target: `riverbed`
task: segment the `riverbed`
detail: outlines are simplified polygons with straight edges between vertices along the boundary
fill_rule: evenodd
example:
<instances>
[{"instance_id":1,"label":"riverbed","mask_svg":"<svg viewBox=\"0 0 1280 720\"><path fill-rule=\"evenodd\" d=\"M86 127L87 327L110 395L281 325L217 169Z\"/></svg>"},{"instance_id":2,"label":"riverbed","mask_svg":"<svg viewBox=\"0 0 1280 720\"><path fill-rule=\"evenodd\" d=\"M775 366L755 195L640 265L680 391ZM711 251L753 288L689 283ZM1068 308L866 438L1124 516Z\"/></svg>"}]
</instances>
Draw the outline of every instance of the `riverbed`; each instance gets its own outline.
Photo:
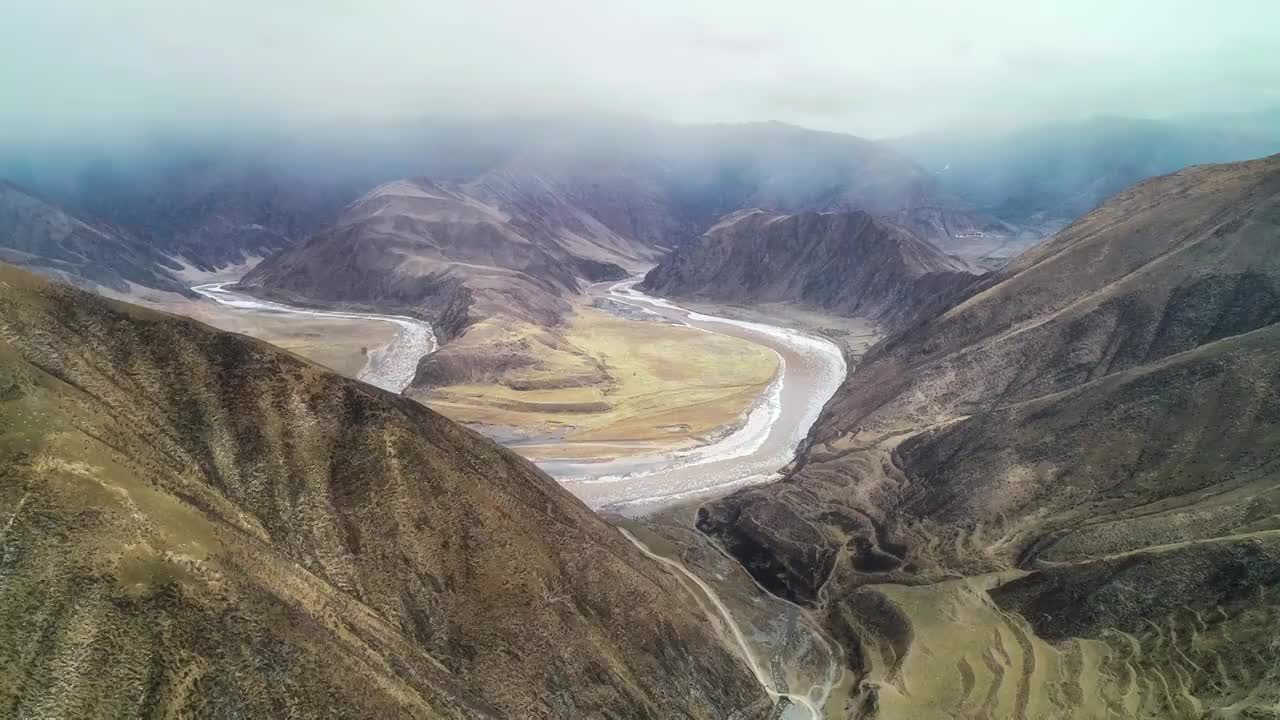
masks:
<instances>
[{"instance_id":1,"label":"riverbed","mask_svg":"<svg viewBox=\"0 0 1280 720\"><path fill-rule=\"evenodd\" d=\"M193 286L193 291L222 305L246 312L289 314L310 317L325 317L350 320L367 320L392 323L400 328L392 341L384 347L371 351L364 367L357 376L360 381L400 394L409 384L415 375L419 360L436 349L438 345L430 324L412 317L301 308L258 298L226 288L235 282L219 282Z\"/></svg>"},{"instance_id":2,"label":"riverbed","mask_svg":"<svg viewBox=\"0 0 1280 720\"><path fill-rule=\"evenodd\" d=\"M542 462L540 466L593 508L628 514L639 514L668 503L700 496L725 493L739 487L771 481L788 462L825 405L845 377L847 369L843 352L834 343L817 335L767 324L737 320L690 311L666 300L646 295L635 288L638 280L593 285L588 293L627 305L662 321L674 322L708 332L733 336L768 347L779 355L779 372L737 429L714 442L688 450L640 456L602 462Z\"/></svg>"},{"instance_id":3,"label":"riverbed","mask_svg":"<svg viewBox=\"0 0 1280 720\"><path fill-rule=\"evenodd\" d=\"M540 461L539 466L594 509L636 516L671 503L702 496L721 494L746 485L770 482L790 460L822 409L846 375L846 362L840 347L818 335L782 327L695 312L636 290L637 279L593 285L588 294L617 304L629 314L653 321L681 324L705 332L732 336L767 347L779 357L777 374L743 419L703 445L678 451L651 453L604 461ZM429 324L411 317L301 308L261 299L228 288L232 283L210 283L192 287L195 292L222 305L247 312L368 320L395 323L400 329L390 344L371 353L358 379L399 394L411 382L420 359L438 346Z\"/></svg>"}]
</instances>

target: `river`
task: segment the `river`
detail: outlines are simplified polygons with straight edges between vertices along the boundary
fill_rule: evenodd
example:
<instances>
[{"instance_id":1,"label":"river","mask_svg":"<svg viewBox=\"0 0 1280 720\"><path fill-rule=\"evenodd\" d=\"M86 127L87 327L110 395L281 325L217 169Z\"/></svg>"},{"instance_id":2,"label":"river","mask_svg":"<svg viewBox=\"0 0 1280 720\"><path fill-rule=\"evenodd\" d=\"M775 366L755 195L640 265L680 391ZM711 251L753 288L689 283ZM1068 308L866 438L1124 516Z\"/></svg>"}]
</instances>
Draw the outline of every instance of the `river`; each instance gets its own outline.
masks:
<instances>
[{"instance_id":1,"label":"river","mask_svg":"<svg viewBox=\"0 0 1280 720\"><path fill-rule=\"evenodd\" d=\"M591 286L589 294L642 321L673 322L707 332L737 337L767 347L777 354L780 366L772 382L738 425L710 443L690 449L595 462L542 461L539 465L592 508L637 515L677 500L727 492L737 487L771 481L790 460L824 405L845 377L847 367L841 350L827 339L786 328L697 313L636 290L637 279ZM410 317L301 308L256 298L227 288L231 283L214 283L194 286L194 291L225 306L249 312L298 314L307 316L386 321L401 328L389 346L372 353L358 378L393 392L400 392L411 382L419 360L437 347L429 324Z\"/></svg>"},{"instance_id":2,"label":"river","mask_svg":"<svg viewBox=\"0 0 1280 720\"><path fill-rule=\"evenodd\" d=\"M637 515L678 500L724 493L741 486L775 480L846 375L846 362L839 347L824 338L786 328L697 313L635 290L638 279L594 285L587 291L607 308L638 321L678 323L706 332L736 337L767 347L777 354L779 363L775 377L742 421L713 441L693 449L597 462L543 461L541 467L592 508ZM399 394L412 380L420 359L438 347L429 323L409 317L300 308L260 299L225 288L232 283L212 283L192 287L195 292L220 304L246 312L371 320L395 323L400 329L390 344L371 354L358 379ZM706 596L729 631L735 647L767 693L776 700L787 699L792 706L779 705L774 717L820 719L837 675L805 694L789 693L776 668L771 679L736 620L713 588L678 561L658 555L626 530L620 531L645 554L685 577ZM831 649L831 644L817 633L817 641Z\"/></svg>"},{"instance_id":3,"label":"river","mask_svg":"<svg viewBox=\"0 0 1280 720\"><path fill-rule=\"evenodd\" d=\"M222 305L247 312L253 312L378 321L395 324L399 329L392 341L384 348L370 352L365 366L356 378L375 386L396 393L402 392L413 379L420 359L437 348L437 342L430 324L411 317L302 308L265 300L227 289L233 282L221 282L193 286L193 291Z\"/></svg>"}]
</instances>

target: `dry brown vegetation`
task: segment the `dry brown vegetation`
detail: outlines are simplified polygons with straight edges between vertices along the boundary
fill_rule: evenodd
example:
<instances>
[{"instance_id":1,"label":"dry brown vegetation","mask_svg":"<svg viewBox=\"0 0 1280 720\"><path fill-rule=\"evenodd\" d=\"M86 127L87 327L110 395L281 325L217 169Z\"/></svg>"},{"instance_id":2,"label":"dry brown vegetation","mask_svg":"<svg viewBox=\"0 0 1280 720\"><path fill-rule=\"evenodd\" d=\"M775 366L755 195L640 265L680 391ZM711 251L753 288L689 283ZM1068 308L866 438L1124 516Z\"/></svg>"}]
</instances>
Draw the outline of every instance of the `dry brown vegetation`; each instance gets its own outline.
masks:
<instances>
[{"instance_id":1,"label":"dry brown vegetation","mask_svg":"<svg viewBox=\"0 0 1280 720\"><path fill-rule=\"evenodd\" d=\"M847 717L1275 718L1280 689L1275 632L1280 611L1280 254L1280 156L1247 163L1196 168L1141 184L1117 196L976 289L967 299L874 347L823 413L792 476L778 485L747 490L706 506L698 521L768 588L824 614L828 629L846 645L852 677L847 704L832 711Z\"/></svg>"},{"instance_id":2,"label":"dry brown vegetation","mask_svg":"<svg viewBox=\"0 0 1280 720\"><path fill-rule=\"evenodd\" d=\"M633 454L688 445L741 419L779 369L774 352L744 340L664 323L620 319L600 310L582 306L563 327L552 330L497 318L483 322L425 362L409 395L455 420L508 427L532 435L555 434L555 443L519 446L520 452L529 456L585 457ZM438 376L451 381L438 387L431 380Z\"/></svg>"},{"instance_id":3,"label":"dry brown vegetation","mask_svg":"<svg viewBox=\"0 0 1280 720\"><path fill-rule=\"evenodd\" d=\"M246 312L218 305L207 301L153 300L138 303L161 310L193 318L222 330L247 335L289 351L350 378L356 378L367 364L368 354L384 347L393 340L399 330L395 324L381 321L322 317L288 316L257 312Z\"/></svg>"},{"instance_id":4,"label":"dry brown vegetation","mask_svg":"<svg viewBox=\"0 0 1280 720\"><path fill-rule=\"evenodd\" d=\"M413 402L344 378L258 341L46 282L0 265L0 714L9 717L197 716L310 717L725 717L741 707L767 713L767 700L741 661L723 647L676 581L544 474L501 447Z\"/></svg>"}]
</instances>

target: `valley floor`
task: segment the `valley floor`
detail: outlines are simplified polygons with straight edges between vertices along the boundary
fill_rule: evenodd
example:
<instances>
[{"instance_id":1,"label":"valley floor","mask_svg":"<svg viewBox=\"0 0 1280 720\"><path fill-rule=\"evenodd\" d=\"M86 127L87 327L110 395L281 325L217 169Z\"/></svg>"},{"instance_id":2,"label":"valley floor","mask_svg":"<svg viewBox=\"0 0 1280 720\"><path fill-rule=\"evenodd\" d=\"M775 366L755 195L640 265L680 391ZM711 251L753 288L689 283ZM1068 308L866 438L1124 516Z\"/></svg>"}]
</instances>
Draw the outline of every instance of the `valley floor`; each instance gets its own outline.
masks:
<instances>
[{"instance_id":1,"label":"valley floor","mask_svg":"<svg viewBox=\"0 0 1280 720\"><path fill-rule=\"evenodd\" d=\"M658 321L623 318L584 302L563 327L550 331L518 322L488 321L459 340L474 354L502 352L499 348L518 344L524 354L520 367L497 374L486 382L466 382L410 392L410 396L455 420L474 425L529 458L539 460L601 460L698 446L738 424L779 372L779 357L768 348L740 339Z\"/></svg>"},{"instance_id":2,"label":"valley floor","mask_svg":"<svg viewBox=\"0 0 1280 720\"><path fill-rule=\"evenodd\" d=\"M779 356L767 347L738 338L706 332L646 317L624 317L594 306L591 298L583 297L567 323L552 330L498 317L481 323L450 345L450 351L469 358L497 357L515 352L514 368L430 389L410 388L406 394L457 421L469 424L533 460L600 461L680 450L703 445L739 426L779 371ZM355 379L366 369L370 356L383 350L396 338L398 327L383 321L249 311L163 292L123 297L155 309L194 318L217 328L261 339Z\"/></svg>"},{"instance_id":3,"label":"valley floor","mask_svg":"<svg viewBox=\"0 0 1280 720\"><path fill-rule=\"evenodd\" d=\"M243 311L202 300L190 300L174 296L168 296L163 299L144 301L145 306L171 313L191 317L219 329L260 339L287 350L348 377L355 378L366 366L369 354L385 348L396 336L399 328L386 322L325 317L301 318L294 315L277 315Z\"/></svg>"}]
</instances>

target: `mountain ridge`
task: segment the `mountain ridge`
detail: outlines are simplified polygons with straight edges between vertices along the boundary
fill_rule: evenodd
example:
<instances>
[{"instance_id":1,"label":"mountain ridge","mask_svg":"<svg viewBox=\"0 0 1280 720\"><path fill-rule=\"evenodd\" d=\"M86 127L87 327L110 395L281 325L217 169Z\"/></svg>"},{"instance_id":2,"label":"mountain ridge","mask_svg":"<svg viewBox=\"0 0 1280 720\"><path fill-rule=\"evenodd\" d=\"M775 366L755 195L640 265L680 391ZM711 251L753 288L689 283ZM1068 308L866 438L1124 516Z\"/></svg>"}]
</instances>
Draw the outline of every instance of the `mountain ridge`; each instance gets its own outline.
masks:
<instances>
[{"instance_id":1,"label":"mountain ridge","mask_svg":"<svg viewBox=\"0 0 1280 720\"><path fill-rule=\"evenodd\" d=\"M647 275L641 288L659 294L724 302L792 302L844 315L864 317L892 327L908 324L928 308L944 302L980 278L981 272L961 259L952 257L906 230L861 211L783 214L750 208L726 216L695 241L679 249Z\"/></svg>"},{"instance_id":2,"label":"mountain ridge","mask_svg":"<svg viewBox=\"0 0 1280 720\"><path fill-rule=\"evenodd\" d=\"M175 274L182 267L178 262L126 231L95 219L78 216L13 183L0 179L0 259L25 266L53 277L89 288L102 287L121 294L129 294L134 285L189 296L190 292Z\"/></svg>"},{"instance_id":3,"label":"mountain ridge","mask_svg":"<svg viewBox=\"0 0 1280 720\"><path fill-rule=\"evenodd\" d=\"M194 321L108 300L0 264L0 495L13 511L1 536L5 582L0 588L0 703L16 713L48 712L67 717L163 712L387 716L482 718L533 712L562 717L650 715L719 718L737 710L762 719L770 703L746 666L720 642L705 616L688 604L679 583L551 479L517 456L414 402L339 376L251 338L219 332Z\"/></svg>"},{"instance_id":4,"label":"mountain ridge","mask_svg":"<svg viewBox=\"0 0 1280 720\"><path fill-rule=\"evenodd\" d=\"M1262 711L1275 691L1274 655L1257 633L1280 611L1271 597L1280 582L1276 449L1280 444L1280 270L1274 250L1280 235L1280 155L1253 161L1194 167L1132 186L958 298L874 346L824 410L783 482L740 491L702 506L697 523L771 591L815 608L848 649L864 717L927 716L951 701L948 688L982 684L996 694L1013 682L1033 690L999 712L1076 713L1152 717ZM1002 675L981 660L1002 647L1012 656ZM971 618L976 634L954 624L954 617ZM1097 689L1090 695L1069 690L1086 683ZM954 668L936 658L944 648Z\"/></svg>"}]
</instances>

